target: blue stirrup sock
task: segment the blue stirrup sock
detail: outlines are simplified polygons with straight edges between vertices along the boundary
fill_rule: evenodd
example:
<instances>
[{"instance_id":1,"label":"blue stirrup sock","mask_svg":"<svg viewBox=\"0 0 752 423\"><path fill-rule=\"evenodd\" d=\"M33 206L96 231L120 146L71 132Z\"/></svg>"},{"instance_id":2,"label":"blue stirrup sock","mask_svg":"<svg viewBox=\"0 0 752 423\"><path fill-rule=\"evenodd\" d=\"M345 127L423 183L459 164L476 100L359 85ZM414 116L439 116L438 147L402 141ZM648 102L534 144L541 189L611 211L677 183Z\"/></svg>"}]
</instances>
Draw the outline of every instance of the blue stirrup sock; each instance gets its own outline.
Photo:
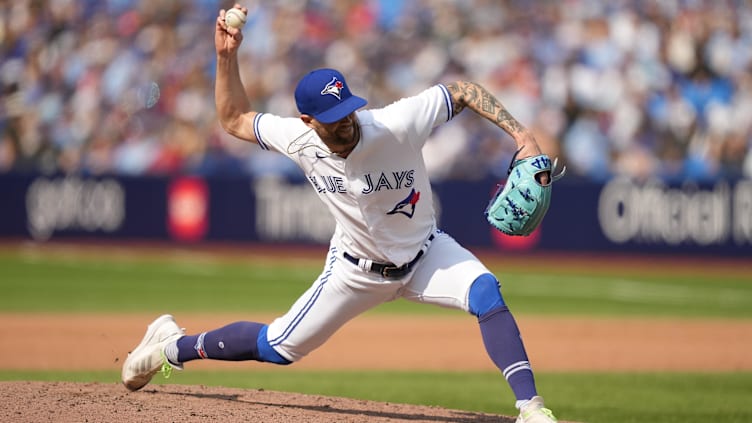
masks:
<instances>
[{"instance_id":1,"label":"blue stirrup sock","mask_svg":"<svg viewBox=\"0 0 752 423\"><path fill-rule=\"evenodd\" d=\"M494 276L489 274L484 274L474 281L469 293L470 312L477 316L483 341L487 352L492 361L501 371L518 401L527 400L537 395L534 377L515 319L504 302L500 292L498 282Z\"/></svg>"},{"instance_id":2,"label":"blue stirrup sock","mask_svg":"<svg viewBox=\"0 0 752 423\"><path fill-rule=\"evenodd\" d=\"M229 361L239 361L252 360L282 364L287 364L291 362L280 355L268 344L266 337L267 325L261 323L240 321L230 324L215 330L200 333L200 334L181 337L176 343L177 354L166 349L165 354L170 361L177 361L177 364L198 359L211 359Z\"/></svg>"}]
</instances>

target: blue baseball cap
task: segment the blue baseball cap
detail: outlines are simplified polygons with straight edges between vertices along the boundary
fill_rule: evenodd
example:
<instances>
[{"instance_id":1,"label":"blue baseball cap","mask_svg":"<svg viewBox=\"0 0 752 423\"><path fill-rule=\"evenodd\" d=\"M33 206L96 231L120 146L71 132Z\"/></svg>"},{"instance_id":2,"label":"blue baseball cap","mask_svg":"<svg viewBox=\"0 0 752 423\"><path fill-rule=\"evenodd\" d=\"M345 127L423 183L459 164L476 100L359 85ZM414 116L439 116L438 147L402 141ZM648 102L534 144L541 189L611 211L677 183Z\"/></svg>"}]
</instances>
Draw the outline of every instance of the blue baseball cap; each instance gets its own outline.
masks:
<instances>
[{"instance_id":1,"label":"blue baseball cap","mask_svg":"<svg viewBox=\"0 0 752 423\"><path fill-rule=\"evenodd\" d=\"M332 123L340 120L367 104L366 100L352 94L342 74L337 70L325 68L312 71L303 77L298 84L295 91L295 99L299 113L310 115L322 123Z\"/></svg>"}]
</instances>

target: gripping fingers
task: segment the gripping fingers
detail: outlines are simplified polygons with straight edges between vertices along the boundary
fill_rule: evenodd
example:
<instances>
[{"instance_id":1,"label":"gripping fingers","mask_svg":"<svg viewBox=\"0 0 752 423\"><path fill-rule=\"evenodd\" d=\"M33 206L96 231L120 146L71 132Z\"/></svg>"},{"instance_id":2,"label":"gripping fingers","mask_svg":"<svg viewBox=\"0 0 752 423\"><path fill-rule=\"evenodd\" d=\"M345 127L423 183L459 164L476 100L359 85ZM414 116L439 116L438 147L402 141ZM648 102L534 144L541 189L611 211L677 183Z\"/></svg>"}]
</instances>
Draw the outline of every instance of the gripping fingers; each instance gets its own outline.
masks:
<instances>
[{"instance_id":1,"label":"gripping fingers","mask_svg":"<svg viewBox=\"0 0 752 423\"><path fill-rule=\"evenodd\" d=\"M226 11L223 9L221 9L217 18L216 24L218 29L228 34L231 38L240 43L243 39L241 30L239 28L235 28L228 26L225 20Z\"/></svg>"}]
</instances>

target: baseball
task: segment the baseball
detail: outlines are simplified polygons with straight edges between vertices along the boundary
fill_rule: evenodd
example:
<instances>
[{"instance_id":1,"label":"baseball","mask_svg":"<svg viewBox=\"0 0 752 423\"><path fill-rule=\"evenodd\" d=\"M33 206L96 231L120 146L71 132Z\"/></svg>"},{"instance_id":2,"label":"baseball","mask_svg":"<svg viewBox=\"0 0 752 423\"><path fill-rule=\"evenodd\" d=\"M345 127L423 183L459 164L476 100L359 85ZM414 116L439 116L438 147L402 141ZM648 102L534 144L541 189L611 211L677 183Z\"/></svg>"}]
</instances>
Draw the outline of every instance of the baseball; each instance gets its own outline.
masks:
<instances>
[{"instance_id":1,"label":"baseball","mask_svg":"<svg viewBox=\"0 0 752 423\"><path fill-rule=\"evenodd\" d=\"M246 22L246 17L244 13L238 9L233 8L226 11L225 16L225 23L230 27L237 28L239 29L243 27Z\"/></svg>"}]
</instances>

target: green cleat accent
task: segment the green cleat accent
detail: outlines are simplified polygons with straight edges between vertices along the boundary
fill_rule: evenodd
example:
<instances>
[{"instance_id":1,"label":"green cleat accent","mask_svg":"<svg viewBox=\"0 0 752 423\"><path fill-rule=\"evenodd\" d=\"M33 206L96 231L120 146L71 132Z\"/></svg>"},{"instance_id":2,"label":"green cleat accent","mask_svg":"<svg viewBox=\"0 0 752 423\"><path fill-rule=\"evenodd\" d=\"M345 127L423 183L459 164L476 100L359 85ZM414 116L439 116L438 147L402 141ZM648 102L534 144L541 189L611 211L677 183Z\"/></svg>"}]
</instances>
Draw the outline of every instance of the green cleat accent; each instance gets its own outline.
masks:
<instances>
[{"instance_id":1,"label":"green cleat accent","mask_svg":"<svg viewBox=\"0 0 752 423\"><path fill-rule=\"evenodd\" d=\"M539 396L535 396L526 404L522 408L519 416L516 421L516 423L558 423L558 421L550 409L544 407L543 398Z\"/></svg>"}]
</instances>

